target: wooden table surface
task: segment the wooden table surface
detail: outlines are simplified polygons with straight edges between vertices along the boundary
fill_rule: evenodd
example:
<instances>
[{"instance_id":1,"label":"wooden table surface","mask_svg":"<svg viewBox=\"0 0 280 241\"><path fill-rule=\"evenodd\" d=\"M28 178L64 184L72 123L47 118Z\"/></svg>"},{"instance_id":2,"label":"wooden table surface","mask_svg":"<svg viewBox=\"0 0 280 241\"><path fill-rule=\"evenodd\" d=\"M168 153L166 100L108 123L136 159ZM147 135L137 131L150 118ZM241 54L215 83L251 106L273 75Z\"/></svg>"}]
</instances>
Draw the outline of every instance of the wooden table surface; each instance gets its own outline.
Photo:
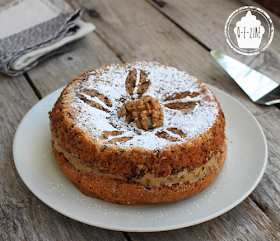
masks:
<instances>
[{"instance_id":1,"label":"wooden table surface","mask_svg":"<svg viewBox=\"0 0 280 241\"><path fill-rule=\"evenodd\" d=\"M275 34L272 43L263 53L249 57L235 53L226 43L224 35L224 25L230 14L239 7L256 4L246 0L203 0L197 1L177 0L67 0L72 9L82 7L86 10L82 19L93 23L97 29L85 37L73 43L74 51L52 57L24 74L16 77L0 76L0 240L126 240L130 241L155 240L280 240L280 110L275 106L260 106L252 102L209 54L209 50L216 49L237 59L260 71L280 83L280 20L269 12L274 24ZM63 86L87 70L111 63L143 61L156 61L185 71L233 96L251 111L263 128L268 144L268 161L267 168L261 181L254 191L240 204L223 215L204 223L190 227L171 231L147 233L136 233L113 231L87 225L63 216L46 205L34 195L22 181L16 169L13 158L12 149L14 135L20 122L29 109L48 94ZM2 0L1 5L12 1Z\"/></svg>"}]
</instances>

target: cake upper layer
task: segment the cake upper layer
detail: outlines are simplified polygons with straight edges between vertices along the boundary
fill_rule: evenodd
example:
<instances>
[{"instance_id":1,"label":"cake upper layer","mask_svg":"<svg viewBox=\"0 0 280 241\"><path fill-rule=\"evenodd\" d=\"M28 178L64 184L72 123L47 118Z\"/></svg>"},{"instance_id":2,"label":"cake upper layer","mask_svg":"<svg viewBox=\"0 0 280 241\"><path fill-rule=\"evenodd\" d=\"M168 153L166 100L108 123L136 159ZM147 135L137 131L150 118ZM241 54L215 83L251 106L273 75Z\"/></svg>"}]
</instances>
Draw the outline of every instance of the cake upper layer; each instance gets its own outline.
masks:
<instances>
[{"instance_id":1,"label":"cake upper layer","mask_svg":"<svg viewBox=\"0 0 280 241\"><path fill-rule=\"evenodd\" d=\"M86 74L82 80L75 81L73 85L68 86L68 93L63 97L63 101L70 109L71 117L76 126L86 131L94 138L107 145L118 145L123 148L138 147L154 150L162 148L168 145L178 144L203 133L213 125L218 115L218 105L213 94L202 82L182 71L150 62L148 63L143 62L123 65L109 65L92 71ZM158 100L162 108L164 114L164 118L162 126L158 128L146 131L138 128L134 122L128 123L125 122L125 116L118 117L118 112L125 102L138 99L140 95L148 95ZM135 83L128 83L127 78L133 70L135 74ZM145 85L144 92L139 94L139 88L143 83L143 75L145 78ZM128 92L128 84L133 90Z\"/></svg>"}]
</instances>

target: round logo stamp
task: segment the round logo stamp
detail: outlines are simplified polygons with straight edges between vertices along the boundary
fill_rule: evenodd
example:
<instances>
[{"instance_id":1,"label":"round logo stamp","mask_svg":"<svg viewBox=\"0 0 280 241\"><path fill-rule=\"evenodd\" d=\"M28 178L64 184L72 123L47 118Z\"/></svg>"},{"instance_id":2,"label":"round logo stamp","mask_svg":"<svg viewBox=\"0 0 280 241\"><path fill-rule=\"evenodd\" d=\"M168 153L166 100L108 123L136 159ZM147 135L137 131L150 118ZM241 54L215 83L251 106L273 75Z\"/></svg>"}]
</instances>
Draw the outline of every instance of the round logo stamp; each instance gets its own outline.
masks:
<instances>
[{"instance_id":1,"label":"round logo stamp","mask_svg":"<svg viewBox=\"0 0 280 241\"><path fill-rule=\"evenodd\" d=\"M274 34L274 27L271 19L267 13L261 9L254 6L246 6L238 9L233 12L229 17L226 22L224 31L227 42L232 49L238 53L245 55L255 55L260 53L266 49L270 44L273 38Z\"/></svg>"}]
</instances>

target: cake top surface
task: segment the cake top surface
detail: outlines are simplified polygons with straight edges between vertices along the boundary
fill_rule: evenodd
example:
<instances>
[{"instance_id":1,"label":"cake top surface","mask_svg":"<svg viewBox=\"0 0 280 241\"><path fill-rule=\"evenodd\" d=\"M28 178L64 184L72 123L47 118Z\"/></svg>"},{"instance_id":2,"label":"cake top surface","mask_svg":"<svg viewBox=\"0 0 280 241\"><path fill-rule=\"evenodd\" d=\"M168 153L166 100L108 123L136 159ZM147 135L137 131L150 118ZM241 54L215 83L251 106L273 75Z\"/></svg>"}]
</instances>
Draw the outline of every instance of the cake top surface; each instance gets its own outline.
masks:
<instances>
[{"instance_id":1,"label":"cake top surface","mask_svg":"<svg viewBox=\"0 0 280 241\"><path fill-rule=\"evenodd\" d=\"M75 115L72 117L76 126L77 126L89 133L94 139L98 139L101 144L117 145L124 148L135 147L139 147L154 150L162 148L166 146L179 143L203 133L213 125L218 115L218 105L212 93L202 82L182 71L178 71L176 68L164 66L157 63L148 62L140 62L138 63L130 63L122 65L108 65L92 71L86 74L84 80L75 82L67 95L71 94L71 98L64 98L67 102ZM119 117L118 112L126 101L136 100L141 96L148 95L158 100L163 111L164 115L163 123L160 127L146 131L138 128L134 122L125 123L126 116ZM129 76L132 76L129 81Z\"/></svg>"}]
</instances>

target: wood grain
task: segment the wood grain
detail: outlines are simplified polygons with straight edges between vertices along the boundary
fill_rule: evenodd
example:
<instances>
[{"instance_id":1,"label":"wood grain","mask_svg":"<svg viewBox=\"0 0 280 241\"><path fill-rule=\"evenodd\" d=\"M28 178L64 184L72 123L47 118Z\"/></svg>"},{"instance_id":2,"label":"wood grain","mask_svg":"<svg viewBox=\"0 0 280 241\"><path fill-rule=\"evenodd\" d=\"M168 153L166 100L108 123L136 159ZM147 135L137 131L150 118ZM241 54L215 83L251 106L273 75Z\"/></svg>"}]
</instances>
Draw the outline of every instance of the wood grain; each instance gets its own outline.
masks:
<instances>
[{"instance_id":1,"label":"wood grain","mask_svg":"<svg viewBox=\"0 0 280 241\"><path fill-rule=\"evenodd\" d=\"M275 227L269 218L263 218L261 212L254 202L250 199L246 199L240 205L229 212L224 214L218 218L212 220L201 224L197 226L190 227L183 229L166 232L156 233L130 233L131 239L135 241L145 240L154 241L159 240L163 241L176 240L186 240L190 241L205 240L225 240L223 241L232 240L252 240L256 241L269 240L279 240L280 236L280 232ZM254 225L246 225L249 223L254 223ZM268 229L263 230L263 227L268 227ZM271 227L275 228L270 229Z\"/></svg>"},{"instance_id":2,"label":"wood grain","mask_svg":"<svg viewBox=\"0 0 280 241\"><path fill-rule=\"evenodd\" d=\"M23 76L21 76L14 78L10 78L0 75L0 82L1 86L0 91L0 157L0 233L0 240L10 240L18 234L22 236L23 234L21 229L25 222L25 217L20 212L21 210L26 209L29 198L29 192L21 180L17 172L13 161L12 148L13 139L17 126L24 115L38 100L27 82Z\"/></svg>"}]
</instances>

